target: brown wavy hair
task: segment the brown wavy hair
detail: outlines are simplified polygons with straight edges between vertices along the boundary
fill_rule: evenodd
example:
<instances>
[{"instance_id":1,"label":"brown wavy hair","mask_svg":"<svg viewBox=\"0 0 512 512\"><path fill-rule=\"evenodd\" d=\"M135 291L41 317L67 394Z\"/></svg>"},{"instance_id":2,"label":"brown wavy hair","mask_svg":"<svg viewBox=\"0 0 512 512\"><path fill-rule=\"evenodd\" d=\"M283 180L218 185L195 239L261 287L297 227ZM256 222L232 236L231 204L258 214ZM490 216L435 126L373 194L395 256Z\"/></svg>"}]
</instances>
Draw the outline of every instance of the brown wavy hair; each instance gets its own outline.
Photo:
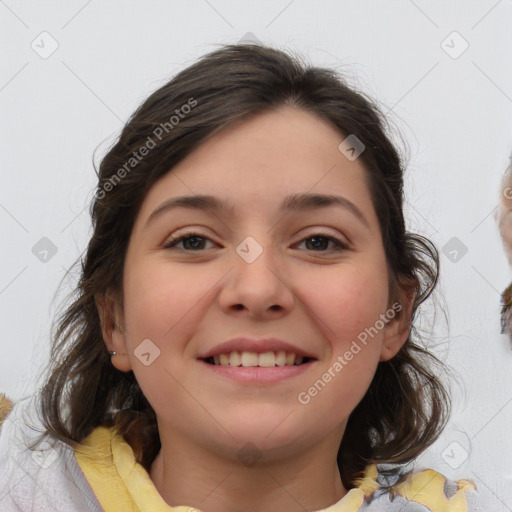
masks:
<instances>
[{"instance_id":1,"label":"brown wavy hair","mask_svg":"<svg viewBox=\"0 0 512 512\"><path fill-rule=\"evenodd\" d=\"M330 122L343 134L354 134L367 147L361 156L373 202L379 221L389 272L390 303L403 302L407 292L414 292L414 302L408 318L404 307L398 316L412 321L408 339L394 358L379 363L372 382L364 397L350 415L337 457L344 488L352 488L369 463L409 463L434 442L445 426L450 413L450 395L439 377L439 371L445 369L442 362L417 342L420 338L414 324L417 308L432 294L438 280L439 256L436 248L426 237L406 231L403 210L404 159L391 141L390 124L376 103L364 93L356 91L339 72L303 63L302 57L268 46L242 43L223 46L203 56L149 96L135 111L100 162L96 193L91 205L93 232L85 254L77 263L81 263L80 277L70 304L59 316L52 329L51 361L38 397L46 436L51 435L71 445L79 443L98 425L115 426L132 448L136 458L147 471L161 447L155 413L142 392L132 372L121 372L113 366L106 349L95 298L114 291L122 293L123 268L130 235L142 201L154 183L207 139L226 126L248 115L287 105L311 112ZM155 148L137 162L130 160L157 132L160 136Z\"/></svg>"}]
</instances>

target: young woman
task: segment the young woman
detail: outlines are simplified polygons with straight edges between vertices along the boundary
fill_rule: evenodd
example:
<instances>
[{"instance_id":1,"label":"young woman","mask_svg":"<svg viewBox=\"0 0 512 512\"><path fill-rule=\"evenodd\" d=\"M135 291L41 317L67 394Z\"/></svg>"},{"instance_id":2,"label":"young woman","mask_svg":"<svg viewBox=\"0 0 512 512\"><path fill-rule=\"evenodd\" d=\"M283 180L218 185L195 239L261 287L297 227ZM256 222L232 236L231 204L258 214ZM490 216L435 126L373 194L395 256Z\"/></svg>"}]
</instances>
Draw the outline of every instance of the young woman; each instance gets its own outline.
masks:
<instances>
[{"instance_id":1,"label":"young woman","mask_svg":"<svg viewBox=\"0 0 512 512\"><path fill-rule=\"evenodd\" d=\"M433 470L414 471L408 464L437 439L449 416L449 396L438 377L440 362L418 344L412 323L418 307L431 293L437 281L439 260L435 247L425 238L406 232L403 214L403 163L386 132L386 122L375 103L348 87L334 71L307 66L284 52L269 47L245 44L225 46L205 56L156 91L137 109L101 163L92 216L94 230L85 256L76 296L59 321L47 380L35 404L18 402L4 424L0 440L3 486L2 510L62 510L235 512L241 510L320 511L341 512L406 510L479 511L475 485L468 480L451 481ZM45 435L36 440L24 415L32 407L39 412Z\"/></svg>"}]
</instances>

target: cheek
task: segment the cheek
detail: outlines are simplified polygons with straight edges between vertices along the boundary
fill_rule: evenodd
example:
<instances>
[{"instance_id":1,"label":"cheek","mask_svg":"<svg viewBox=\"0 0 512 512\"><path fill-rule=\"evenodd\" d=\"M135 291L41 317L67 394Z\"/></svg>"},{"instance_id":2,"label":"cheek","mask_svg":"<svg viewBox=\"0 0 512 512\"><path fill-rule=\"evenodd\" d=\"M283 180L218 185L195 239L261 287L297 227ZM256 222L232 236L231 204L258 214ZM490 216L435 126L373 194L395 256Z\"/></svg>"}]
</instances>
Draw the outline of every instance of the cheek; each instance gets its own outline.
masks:
<instances>
[{"instance_id":1,"label":"cheek","mask_svg":"<svg viewBox=\"0 0 512 512\"><path fill-rule=\"evenodd\" d=\"M327 354L322 365L318 367L317 372L302 390L297 399L310 413L306 421L318 415L324 415L328 425L332 426L346 419L362 398L370 385L378 365L383 334L381 315L386 312L388 297L388 287L386 267L379 259L361 261L357 264L340 266L337 272L331 272L317 276L317 286L309 288L307 303L308 309L320 320L315 323L323 329L322 335L331 342L325 346L332 352Z\"/></svg>"},{"instance_id":2,"label":"cheek","mask_svg":"<svg viewBox=\"0 0 512 512\"><path fill-rule=\"evenodd\" d=\"M500 212L500 218L499 216L500 221L499 228L501 237L502 237L507 254L512 254L512 212Z\"/></svg>"},{"instance_id":3,"label":"cheek","mask_svg":"<svg viewBox=\"0 0 512 512\"><path fill-rule=\"evenodd\" d=\"M317 273L316 278L302 279L298 287L302 299L311 313L322 322L315 322L323 328L323 333L331 342L332 346L341 349L368 327L373 326L381 314L385 312L388 297L387 274L378 266L363 265L347 265L339 268L335 271Z\"/></svg>"},{"instance_id":4,"label":"cheek","mask_svg":"<svg viewBox=\"0 0 512 512\"><path fill-rule=\"evenodd\" d=\"M161 341L174 330L179 328L181 324L187 323L187 319L209 291L211 279L204 279L198 278L197 271L193 273L184 268L176 268L176 266L150 262L142 267L131 267L126 273L124 284L125 316L131 334L135 337L153 338Z\"/></svg>"},{"instance_id":5,"label":"cheek","mask_svg":"<svg viewBox=\"0 0 512 512\"><path fill-rule=\"evenodd\" d=\"M316 374L307 388L302 390L305 401L311 400L312 409L316 409L319 414L325 407L329 408L336 403L338 419L346 417L364 395L372 380L379 361L383 331L383 323L380 316L386 312L388 296L387 274L378 263L340 267L338 272L331 272L316 280L317 286L308 288L308 294L301 294L317 327L322 330L321 335L330 342L325 344L323 364L319 366Z\"/></svg>"},{"instance_id":6,"label":"cheek","mask_svg":"<svg viewBox=\"0 0 512 512\"><path fill-rule=\"evenodd\" d=\"M315 323L323 329L322 335L329 341L325 346L324 358L314 374L296 396L298 403L303 406L304 420L309 428L316 429L315 418L323 417L325 421L323 427L327 431L346 420L365 394L371 383L378 365L381 348L382 330L372 330L386 306L387 294L376 288L375 281L364 277L355 271L338 282L333 280L325 284L324 293L319 292L310 298L315 304L313 313L323 321Z\"/></svg>"},{"instance_id":7,"label":"cheek","mask_svg":"<svg viewBox=\"0 0 512 512\"><path fill-rule=\"evenodd\" d=\"M194 407L194 401L184 398L182 383L186 381L187 370L189 362L185 356L188 342L199 320L198 315L204 314L202 301L207 299L208 292L217 278L211 274L200 276L197 270L181 269L166 262L153 262L148 258L143 265L129 265L128 259L124 283L124 312L127 330L126 342L136 380L145 396L161 417L173 418L168 406L171 401L183 416L189 414L187 407ZM148 339L158 348L158 355L150 365L145 366L137 356L141 342Z\"/></svg>"}]
</instances>

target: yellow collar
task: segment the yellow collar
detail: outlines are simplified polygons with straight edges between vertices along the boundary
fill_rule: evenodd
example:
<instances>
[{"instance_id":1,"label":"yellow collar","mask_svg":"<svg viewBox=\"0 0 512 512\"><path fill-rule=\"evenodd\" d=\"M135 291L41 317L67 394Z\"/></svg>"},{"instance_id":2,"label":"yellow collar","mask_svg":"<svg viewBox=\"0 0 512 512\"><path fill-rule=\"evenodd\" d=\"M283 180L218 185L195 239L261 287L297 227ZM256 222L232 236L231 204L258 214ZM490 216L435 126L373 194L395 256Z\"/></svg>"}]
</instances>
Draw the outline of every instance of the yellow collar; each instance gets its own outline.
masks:
<instances>
[{"instance_id":1,"label":"yellow collar","mask_svg":"<svg viewBox=\"0 0 512 512\"><path fill-rule=\"evenodd\" d=\"M169 506L159 494L146 470L135 460L133 452L128 443L111 427L100 426L94 429L91 434L75 447L74 452L75 458L103 509L107 512L145 511L160 512L201 512L197 509L189 506ZM364 497L369 495L380 486L375 481L377 474L377 469L375 465L369 465L365 476L358 487L350 490L339 502L319 512L357 512L363 503Z\"/></svg>"}]
</instances>

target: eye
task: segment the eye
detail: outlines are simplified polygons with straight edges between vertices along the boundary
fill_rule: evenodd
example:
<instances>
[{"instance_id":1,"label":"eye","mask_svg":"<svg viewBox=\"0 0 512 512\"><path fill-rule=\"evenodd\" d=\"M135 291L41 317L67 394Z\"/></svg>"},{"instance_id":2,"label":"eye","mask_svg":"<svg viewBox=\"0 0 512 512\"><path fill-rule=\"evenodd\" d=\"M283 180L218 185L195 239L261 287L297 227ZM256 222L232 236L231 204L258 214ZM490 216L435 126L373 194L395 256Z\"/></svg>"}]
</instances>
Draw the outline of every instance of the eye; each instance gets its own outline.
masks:
<instances>
[{"instance_id":1,"label":"eye","mask_svg":"<svg viewBox=\"0 0 512 512\"><path fill-rule=\"evenodd\" d=\"M181 235L176 238L171 238L163 247L167 249L172 249L176 248L180 250L188 251L189 250L196 251L200 250L205 249L204 245L205 241L212 241L200 233L194 232L189 232ZM178 244L183 242L183 247L177 247Z\"/></svg>"},{"instance_id":2,"label":"eye","mask_svg":"<svg viewBox=\"0 0 512 512\"><path fill-rule=\"evenodd\" d=\"M303 239L299 244L305 243L310 246L305 249L317 252L326 252L348 250L349 248L348 244L330 234L318 232ZM212 247L205 247L205 243L209 242L213 243L210 239L197 232L188 232L176 237L172 237L163 247L166 249L175 249L187 251L199 251L207 249ZM182 247L177 246L182 243ZM327 246L331 243L331 247Z\"/></svg>"},{"instance_id":3,"label":"eye","mask_svg":"<svg viewBox=\"0 0 512 512\"><path fill-rule=\"evenodd\" d=\"M349 248L348 244L337 238L329 234L319 232L307 237L303 239L300 243L306 243L311 240L308 250L312 250L315 252L326 252L348 250ZM329 243L333 243L334 247L328 248L327 247Z\"/></svg>"}]
</instances>

